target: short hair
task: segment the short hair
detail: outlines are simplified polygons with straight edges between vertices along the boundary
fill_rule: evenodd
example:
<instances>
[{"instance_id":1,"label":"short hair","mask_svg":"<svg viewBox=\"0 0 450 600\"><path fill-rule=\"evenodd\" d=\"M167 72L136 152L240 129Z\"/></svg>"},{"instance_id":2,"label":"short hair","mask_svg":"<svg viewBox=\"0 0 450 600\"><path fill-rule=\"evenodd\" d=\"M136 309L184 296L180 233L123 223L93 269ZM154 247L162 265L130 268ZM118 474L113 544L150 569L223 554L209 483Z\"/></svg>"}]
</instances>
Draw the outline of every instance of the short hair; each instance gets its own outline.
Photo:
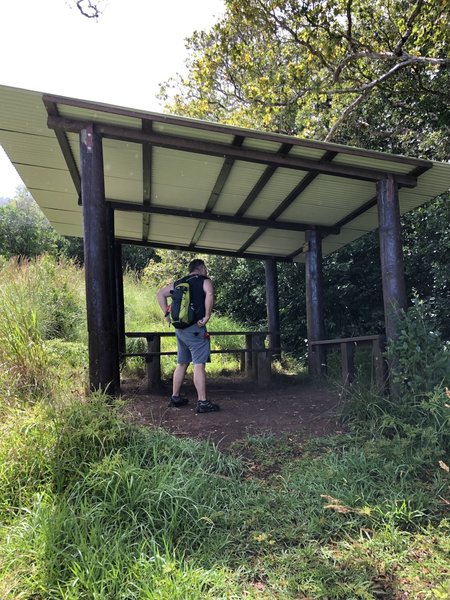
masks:
<instances>
[{"instance_id":1,"label":"short hair","mask_svg":"<svg viewBox=\"0 0 450 600\"><path fill-rule=\"evenodd\" d=\"M204 261L201 259L193 259L189 264L188 268L190 273L196 270L200 267L205 265Z\"/></svg>"}]
</instances>

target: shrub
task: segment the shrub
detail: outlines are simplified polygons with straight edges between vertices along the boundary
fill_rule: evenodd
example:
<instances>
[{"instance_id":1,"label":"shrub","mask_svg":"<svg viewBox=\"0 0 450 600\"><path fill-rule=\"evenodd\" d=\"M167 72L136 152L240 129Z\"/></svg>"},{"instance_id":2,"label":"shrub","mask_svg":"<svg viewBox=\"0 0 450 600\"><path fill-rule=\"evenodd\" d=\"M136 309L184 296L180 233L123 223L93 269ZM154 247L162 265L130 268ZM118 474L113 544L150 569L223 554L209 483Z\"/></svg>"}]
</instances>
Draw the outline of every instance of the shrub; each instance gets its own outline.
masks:
<instances>
[{"instance_id":1,"label":"shrub","mask_svg":"<svg viewBox=\"0 0 450 600\"><path fill-rule=\"evenodd\" d=\"M406 396L430 393L436 386L440 386L450 378L450 349L448 344L444 343L439 333L433 329L431 321L427 315L427 307L426 303L415 298L412 307L401 315L398 326L399 332L398 338L389 345L387 354L388 358L393 364L392 381L400 386L401 394Z\"/></svg>"}]
</instances>

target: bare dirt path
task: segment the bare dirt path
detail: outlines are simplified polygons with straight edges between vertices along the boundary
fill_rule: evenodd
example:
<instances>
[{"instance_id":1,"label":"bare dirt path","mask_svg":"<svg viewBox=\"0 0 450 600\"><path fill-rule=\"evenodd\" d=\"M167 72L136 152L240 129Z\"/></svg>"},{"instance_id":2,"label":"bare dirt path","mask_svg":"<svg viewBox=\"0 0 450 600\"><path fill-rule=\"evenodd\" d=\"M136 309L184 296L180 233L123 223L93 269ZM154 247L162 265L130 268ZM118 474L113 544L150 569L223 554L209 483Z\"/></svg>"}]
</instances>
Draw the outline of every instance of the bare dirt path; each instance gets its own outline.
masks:
<instances>
[{"instance_id":1,"label":"bare dirt path","mask_svg":"<svg viewBox=\"0 0 450 600\"><path fill-rule=\"evenodd\" d=\"M145 390L145 382L123 382L122 391L127 403L127 410L132 421L144 425L160 426L178 436L209 440L221 448L226 448L234 442L253 435L268 434L279 436L290 434L305 440L312 437L333 435L342 432L343 428L338 419L341 400L338 394L320 385L302 382L287 376L276 376L267 388L259 389L249 380L239 377L222 377L208 381L208 399L221 405L221 412L196 415L196 402L195 390L191 381L187 381L182 391L189 399L189 404L181 408L168 408L168 401L171 392L168 385L161 390L150 393Z\"/></svg>"}]
</instances>

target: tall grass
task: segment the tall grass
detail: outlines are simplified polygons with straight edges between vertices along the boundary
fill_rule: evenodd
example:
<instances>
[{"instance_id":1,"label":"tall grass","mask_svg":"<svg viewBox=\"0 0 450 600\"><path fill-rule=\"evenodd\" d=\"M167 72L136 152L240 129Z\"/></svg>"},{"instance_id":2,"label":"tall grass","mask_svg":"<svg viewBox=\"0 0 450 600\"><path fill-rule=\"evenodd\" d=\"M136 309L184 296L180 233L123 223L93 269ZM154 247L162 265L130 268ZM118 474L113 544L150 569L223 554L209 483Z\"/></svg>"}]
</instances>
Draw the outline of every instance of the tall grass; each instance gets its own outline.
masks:
<instances>
[{"instance_id":1,"label":"tall grass","mask_svg":"<svg viewBox=\"0 0 450 600\"><path fill-rule=\"evenodd\" d=\"M131 427L121 419L118 406L115 410L100 396L87 403L76 402L56 413L43 415L33 408L31 418L22 414L14 427L4 428L0 448L3 455L1 478L2 495L0 504L10 524L1 531L4 543L0 568L2 598L18 598L23 593L36 598L152 598L156 589L161 589L163 597L201 597L209 588L223 584L218 572L210 573L202 564L203 548L208 546L216 512L223 512L232 501L241 468L239 460L224 456L209 446L198 442L181 441L158 429L148 431ZM210 563L210 556L205 556L204 563Z\"/></svg>"},{"instance_id":2,"label":"tall grass","mask_svg":"<svg viewBox=\"0 0 450 600\"><path fill-rule=\"evenodd\" d=\"M53 349L53 354L58 353L58 346L55 340L63 340L59 355L64 352L64 345L68 343L83 348L85 337L84 317L82 308L83 280L79 270L71 263L59 264L51 257L43 257L32 261L18 261L14 259L0 262L0 337L3 341L0 345L0 379L3 398L7 404L15 401L18 397L31 399L44 393L50 394L53 380L61 369L60 360L56 367L52 354L47 351L47 346Z\"/></svg>"},{"instance_id":3,"label":"tall grass","mask_svg":"<svg viewBox=\"0 0 450 600\"><path fill-rule=\"evenodd\" d=\"M367 600L383 598L449 598L449 575L448 468L445 452L448 447L448 397L442 384L429 388L430 375L420 373L418 360L409 376L404 368L399 375L403 394L396 402L371 390L369 396L359 397L354 386L347 401L346 419L351 429L346 435L303 442L293 434L280 439L269 435L244 439L225 454L207 443L177 438L157 427L139 428L128 423L124 404L99 395L82 396L83 339L74 318L81 305L82 274L71 266L39 261L23 264L1 263L1 328L6 340L1 352L0 433L0 597L5 600L32 599L171 600L299 600ZM154 292L126 278L129 329L155 328L156 320L144 320ZM409 342L399 340L400 365L408 365L407 353L415 350L413 325L404 328ZM231 329L233 323L212 323L211 329Z\"/></svg>"}]
</instances>

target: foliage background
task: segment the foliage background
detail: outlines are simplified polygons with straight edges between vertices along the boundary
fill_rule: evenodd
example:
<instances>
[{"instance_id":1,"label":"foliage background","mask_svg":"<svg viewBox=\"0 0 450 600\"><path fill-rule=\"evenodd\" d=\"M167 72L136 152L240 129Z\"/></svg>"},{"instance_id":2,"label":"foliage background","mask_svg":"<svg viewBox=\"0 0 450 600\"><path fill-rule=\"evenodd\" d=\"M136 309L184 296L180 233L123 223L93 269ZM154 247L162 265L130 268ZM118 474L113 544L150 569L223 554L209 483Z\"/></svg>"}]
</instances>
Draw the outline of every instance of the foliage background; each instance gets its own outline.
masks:
<instances>
[{"instance_id":1,"label":"foliage background","mask_svg":"<svg viewBox=\"0 0 450 600\"><path fill-rule=\"evenodd\" d=\"M450 158L450 14L445 0L301 0L225 0L225 15L208 31L196 31L186 42L187 55L185 75L176 75L161 87L161 95L169 112L320 140L324 139L370 149L444 161ZM384 327L378 237L376 230L324 259L325 336L329 338L379 333ZM445 195L402 217L402 230L408 298L417 296L425 303L435 328L448 340L450 336L450 195ZM24 189L11 204L0 208L0 255L32 257L44 252L84 261L81 241L57 237ZM211 256L206 260L216 285L216 310L249 327L266 327L266 306L263 263ZM304 356L306 331L304 272L302 265L278 264L282 341L285 350ZM162 283L183 273L191 256L131 246L123 246L124 269L134 270L148 282Z\"/></svg>"}]
</instances>

